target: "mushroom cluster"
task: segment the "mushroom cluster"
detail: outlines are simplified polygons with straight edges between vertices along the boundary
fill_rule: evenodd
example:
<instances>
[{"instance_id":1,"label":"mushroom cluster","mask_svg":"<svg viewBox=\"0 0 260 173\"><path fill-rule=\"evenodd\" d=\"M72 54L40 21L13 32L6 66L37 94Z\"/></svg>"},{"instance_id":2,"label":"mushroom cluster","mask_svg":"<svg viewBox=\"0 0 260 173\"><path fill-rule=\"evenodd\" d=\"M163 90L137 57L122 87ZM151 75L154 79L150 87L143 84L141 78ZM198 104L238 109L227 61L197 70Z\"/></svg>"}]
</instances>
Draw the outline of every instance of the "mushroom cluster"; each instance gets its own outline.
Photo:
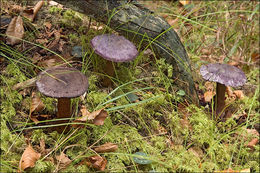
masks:
<instances>
[{"instance_id":1,"label":"mushroom cluster","mask_svg":"<svg viewBox=\"0 0 260 173\"><path fill-rule=\"evenodd\" d=\"M221 116L225 107L225 98L226 86L237 87L244 85L246 83L247 79L243 71L238 68L237 67L226 64L214 63L215 64L202 65L200 69L201 74L204 79L210 81L217 82L216 91L215 107L215 111L217 118L221 118Z\"/></svg>"}]
</instances>

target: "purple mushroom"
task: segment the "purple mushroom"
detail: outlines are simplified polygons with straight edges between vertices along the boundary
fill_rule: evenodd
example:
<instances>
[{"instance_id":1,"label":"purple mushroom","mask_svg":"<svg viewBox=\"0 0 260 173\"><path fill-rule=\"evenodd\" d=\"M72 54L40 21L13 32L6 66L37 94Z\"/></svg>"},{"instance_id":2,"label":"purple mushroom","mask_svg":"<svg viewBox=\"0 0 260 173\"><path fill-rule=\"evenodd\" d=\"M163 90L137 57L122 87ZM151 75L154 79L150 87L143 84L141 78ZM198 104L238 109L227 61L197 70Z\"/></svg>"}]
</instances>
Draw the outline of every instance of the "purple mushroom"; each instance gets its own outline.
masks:
<instances>
[{"instance_id":1,"label":"purple mushroom","mask_svg":"<svg viewBox=\"0 0 260 173\"><path fill-rule=\"evenodd\" d=\"M215 64L202 65L200 69L201 74L204 79L210 81L217 82L216 93L215 107L216 117L220 117L224 109L225 105L225 96L226 86L237 87L244 85L246 83L247 79L243 71L236 67L226 64L215 63Z\"/></svg>"},{"instance_id":2,"label":"purple mushroom","mask_svg":"<svg viewBox=\"0 0 260 173\"><path fill-rule=\"evenodd\" d=\"M131 42L124 37L122 36L118 36L114 34L102 34L104 35L99 35L95 37L91 40L91 45L95 52L102 57L107 60L107 64L104 72L110 76L114 76L114 70L112 62L126 62L134 60L137 57L138 53L136 46ZM104 84L105 86L110 85L108 84ZM107 83L111 83L111 81Z\"/></svg>"},{"instance_id":3,"label":"purple mushroom","mask_svg":"<svg viewBox=\"0 0 260 173\"><path fill-rule=\"evenodd\" d=\"M76 69L75 68L61 67L54 67L46 70L40 73L36 82L36 85L39 91L43 94L49 97L58 98L58 103L57 108L58 106L57 118L70 118L71 114L71 98L77 97L81 95L87 91L88 85L88 80L86 76ZM56 131L61 132L64 130L61 128ZM66 121L61 121L64 122L68 122Z\"/></svg>"}]
</instances>

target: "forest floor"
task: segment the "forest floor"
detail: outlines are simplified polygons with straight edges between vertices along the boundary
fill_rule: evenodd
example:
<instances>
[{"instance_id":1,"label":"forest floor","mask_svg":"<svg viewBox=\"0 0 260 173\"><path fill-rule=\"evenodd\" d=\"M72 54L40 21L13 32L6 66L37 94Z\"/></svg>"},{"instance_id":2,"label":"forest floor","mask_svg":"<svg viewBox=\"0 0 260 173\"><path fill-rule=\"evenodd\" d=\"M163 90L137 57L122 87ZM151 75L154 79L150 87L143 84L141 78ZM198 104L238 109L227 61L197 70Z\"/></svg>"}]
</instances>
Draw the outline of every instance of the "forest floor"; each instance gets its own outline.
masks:
<instances>
[{"instance_id":1,"label":"forest floor","mask_svg":"<svg viewBox=\"0 0 260 173\"><path fill-rule=\"evenodd\" d=\"M88 17L57 4L49 3L43 3L36 16L25 2L18 1L1 1L0 56L0 63L1 142L0 149L1 157L0 172L13 172L25 170L31 172L140 172L259 172L259 133L260 129L259 116L259 66L260 62L259 47L259 2L255 1L214 2L206 1L196 1L192 2L184 1L138 1L164 18L178 34L191 60L192 73L198 94L200 105L195 105L185 100L185 92L174 85L173 68L163 58L156 56L150 48L143 50L138 47L139 54L134 62L115 64L116 77L111 79L114 84L106 88L102 85L105 75L103 69L104 62L91 48L90 41L93 37L105 33L116 33L114 31ZM72 116L66 133L59 133L54 130L57 100L40 94L35 85L37 74L47 68L68 64L79 70L88 77L89 85L87 93L80 97L72 99ZM215 120L212 110L212 104L216 86L214 82L205 81L200 74L200 67L210 63L220 63L233 65L243 70L247 78L246 84L237 88L227 87L225 117L221 120ZM23 13L23 18L27 14L32 20L17 18L10 33L21 39L11 39L6 36L7 28L13 18L21 13L22 7L28 7ZM99 123L95 123L98 117Z\"/></svg>"}]
</instances>

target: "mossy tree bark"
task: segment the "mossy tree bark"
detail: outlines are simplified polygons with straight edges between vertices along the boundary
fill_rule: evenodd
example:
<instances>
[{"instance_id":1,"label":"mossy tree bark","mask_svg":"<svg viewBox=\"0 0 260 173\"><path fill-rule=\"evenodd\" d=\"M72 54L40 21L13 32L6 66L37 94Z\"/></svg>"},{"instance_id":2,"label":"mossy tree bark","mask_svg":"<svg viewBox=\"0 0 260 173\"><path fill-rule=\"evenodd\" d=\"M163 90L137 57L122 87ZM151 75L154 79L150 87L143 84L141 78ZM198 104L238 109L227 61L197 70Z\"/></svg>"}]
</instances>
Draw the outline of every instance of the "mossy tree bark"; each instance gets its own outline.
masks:
<instances>
[{"instance_id":1,"label":"mossy tree bark","mask_svg":"<svg viewBox=\"0 0 260 173\"><path fill-rule=\"evenodd\" d=\"M158 56L166 59L166 61L172 65L174 70L174 74L177 79L175 84L186 92L187 99L198 105L198 100L191 72L190 62L184 47L177 34L173 29L162 17L154 15L152 11L144 7L135 0L76 0L55 0L58 2L74 10L90 16L97 21L105 23L110 27L134 42L138 43L142 42L142 46L152 46Z\"/></svg>"}]
</instances>

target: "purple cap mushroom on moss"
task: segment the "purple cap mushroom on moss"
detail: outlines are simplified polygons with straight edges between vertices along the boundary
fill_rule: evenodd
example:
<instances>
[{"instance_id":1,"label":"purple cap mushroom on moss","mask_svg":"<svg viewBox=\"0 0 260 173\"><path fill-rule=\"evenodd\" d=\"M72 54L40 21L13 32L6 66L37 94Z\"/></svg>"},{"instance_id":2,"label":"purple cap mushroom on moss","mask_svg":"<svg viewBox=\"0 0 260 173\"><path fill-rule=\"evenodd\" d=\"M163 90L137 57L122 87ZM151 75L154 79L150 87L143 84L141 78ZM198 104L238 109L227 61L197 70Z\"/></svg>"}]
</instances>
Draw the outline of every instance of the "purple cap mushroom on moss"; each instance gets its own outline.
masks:
<instances>
[{"instance_id":1,"label":"purple cap mushroom on moss","mask_svg":"<svg viewBox=\"0 0 260 173\"><path fill-rule=\"evenodd\" d=\"M225 96L226 86L237 87L244 85L246 83L247 79L243 71L238 68L237 67L226 64L214 63L215 64L202 65L200 69L201 74L204 79L210 81L217 82L216 93L216 97L215 106L216 116L220 116L225 106Z\"/></svg>"},{"instance_id":2,"label":"purple cap mushroom on moss","mask_svg":"<svg viewBox=\"0 0 260 173\"><path fill-rule=\"evenodd\" d=\"M86 92L88 87L88 80L86 76L75 68L61 67L54 67L48 69L44 71L39 74L36 83L36 85L39 91L44 95L50 97L56 98L58 99L58 103L57 108L58 106L57 118L70 118L71 114L71 98L79 97L80 96Z\"/></svg>"},{"instance_id":3,"label":"purple cap mushroom on moss","mask_svg":"<svg viewBox=\"0 0 260 173\"><path fill-rule=\"evenodd\" d=\"M105 69L105 71L108 75L113 76L114 76L114 70L112 62L128 62L133 60L137 57L138 53L136 46L131 42L124 37L122 36L118 36L114 34L102 34L104 35L99 35L95 37L91 40L91 45L95 52L97 54L107 60L107 65Z\"/></svg>"}]
</instances>

